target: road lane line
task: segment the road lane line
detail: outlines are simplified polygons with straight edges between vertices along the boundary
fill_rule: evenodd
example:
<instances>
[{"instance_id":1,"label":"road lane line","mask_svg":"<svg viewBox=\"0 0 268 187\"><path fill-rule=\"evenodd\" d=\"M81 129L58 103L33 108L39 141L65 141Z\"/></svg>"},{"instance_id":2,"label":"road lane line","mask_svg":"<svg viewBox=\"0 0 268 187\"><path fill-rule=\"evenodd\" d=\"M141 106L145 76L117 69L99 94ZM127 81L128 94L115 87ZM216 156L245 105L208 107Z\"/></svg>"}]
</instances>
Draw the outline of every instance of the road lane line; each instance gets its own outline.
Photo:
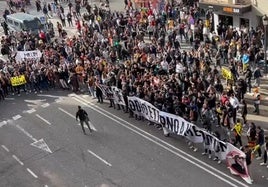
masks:
<instances>
[{"instance_id":1,"label":"road lane line","mask_svg":"<svg viewBox=\"0 0 268 187\"><path fill-rule=\"evenodd\" d=\"M14 119L12 120L17 120L21 118L23 116L19 115L16 115L12 117Z\"/></svg>"},{"instance_id":2,"label":"road lane line","mask_svg":"<svg viewBox=\"0 0 268 187\"><path fill-rule=\"evenodd\" d=\"M25 111L30 114L36 112L36 111L33 107L32 109Z\"/></svg>"},{"instance_id":3,"label":"road lane line","mask_svg":"<svg viewBox=\"0 0 268 187\"><path fill-rule=\"evenodd\" d=\"M5 100L15 100L15 98L5 98Z\"/></svg>"},{"instance_id":4,"label":"road lane line","mask_svg":"<svg viewBox=\"0 0 268 187\"><path fill-rule=\"evenodd\" d=\"M48 107L49 106L51 105L49 103L45 103L45 104L40 105L44 108Z\"/></svg>"},{"instance_id":5,"label":"road lane line","mask_svg":"<svg viewBox=\"0 0 268 187\"><path fill-rule=\"evenodd\" d=\"M59 107L58 109L71 117L75 119L76 119L76 117L70 113L63 109Z\"/></svg>"},{"instance_id":6,"label":"road lane line","mask_svg":"<svg viewBox=\"0 0 268 187\"><path fill-rule=\"evenodd\" d=\"M24 164L16 155L12 155L12 156L19 164L23 166Z\"/></svg>"},{"instance_id":7,"label":"road lane line","mask_svg":"<svg viewBox=\"0 0 268 187\"><path fill-rule=\"evenodd\" d=\"M68 115L74 119L76 119L76 117L67 111L59 107L58 109ZM97 130L94 125L90 122L89 125L92 129L92 130L97 131ZM84 127L87 128L88 128L86 124ZM76 125L80 126L80 122L79 124Z\"/></svg>"},{"instance_id":8,"label":"road lane line","mask_svg":"<svg viewBox=\"0 0 268 187\"><path fill-rule=\"evenodd\" d=\"M227 183L234 187L238 187L237 185L228 180L229 179L238 184L245 187L249 187L248 185L232 177L213 167L182 150L178 148L151 134L139 128L125 120L101 108L78 96L76 96L72 98L87 106L93 110L101 114L114 121L120 125L126 128L152 142L158 145L166 150L187 161L210 174ZM223 176L227 178L225 178L221 177ZM199 165L202 164L203 166ZM218 174L214 173L217 172Z\"/></svg>"},{"instance_id":9,"label":"road lane line","mask_svg":"<svg viewBox=\"0 0 268 187\"><path fill-rule=\"evenodd\" d=\"M55 102L58 103L62 101L62 99L55 99Z\"/></svg>"},{"instance_id":10,"label":"road lane line","mask_svg":"<svg viewBox=\"0 0 268 187\"><path fill-rule=\"evenodd\" d=\"M20 130L21 130L24 134L30 138L35 142L38 140L36 139L28 132L20 126L18 125L14 125Z\"/></svg>"},{"instance_id":11,"label":"road lane line","mask_svg":"<svg viewBox=\"0 0 268 187\"><path fill-rule=\"evenodd\" d=\"M1 145L4 150L8 152L10 152L8 148L4 145Z\"/></svg>"},{"instance_id":12,"label":"road lane line","mask_svg":"<svg viewBox=\"0 0 268 187\"><path fill-rule=\"evenodd\" d=\"M96 154L90 150L88 149L87 151L94 156L107 165L111 167L112 165L108 162Z\"/></svg>"},{"instance_id":13,"label":"road lane line","mask_svg":"<svg viewBox=\"0 0 268 187\"><path fill-rule=\"evenodd\" d=\"M49 125L51 125L51 123L47 120L39 115L40 114L36 114L36 116L42 120Z\"/></svg>"},{"instance_id":14,"label":"road lane line","mask_svg":"<svg viewBox=\"0 0 268 187\"><path fill-rule=\"evenodd\" d=\"M27 167L27 171L35 178L39 178L38 177L33 171L28 168Z\"/></svg>"},{"instance_id":15,"label":"road lane line","mask_svg":"<svg viewBox=\"0 0 268 187\"><path fill-rule=\"evenodd\" d=\"M7 121L4 121L0 122L0 128L6 125L7 123Z\"/></svg>"}]
</instances>

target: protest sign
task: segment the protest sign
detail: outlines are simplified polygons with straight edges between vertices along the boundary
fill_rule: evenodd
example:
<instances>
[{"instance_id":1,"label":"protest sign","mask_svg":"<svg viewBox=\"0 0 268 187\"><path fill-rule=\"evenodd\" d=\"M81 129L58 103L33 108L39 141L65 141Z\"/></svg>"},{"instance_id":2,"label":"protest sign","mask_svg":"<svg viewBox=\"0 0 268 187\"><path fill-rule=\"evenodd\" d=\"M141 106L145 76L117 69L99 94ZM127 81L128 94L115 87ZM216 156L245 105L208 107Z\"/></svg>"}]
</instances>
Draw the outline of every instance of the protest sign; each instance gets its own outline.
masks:
<instances>
[{"instance_id":1,"label":"protest sign","mask_svg":"<svg viewBox=\"0 0 268 187\"><path fill-rule=\"evenodd\" d=\"M21 62L25 60L39 60L41 58L42 54L40 50L35 50L31 51L18 51L15 58L17 62Z\"/></svg>"},{"instance_id":2,"label":"protest sign","mask_svg":"<svg viewBox=\"0 0 268 187\"><path fill-rule=\"evenodd\" d=\"M12 87L13 86L17 86L22 85L27 83L27 82L24 75L18 75L20 76L11 77L10 79Z\"/></svg>"}]
</instances>

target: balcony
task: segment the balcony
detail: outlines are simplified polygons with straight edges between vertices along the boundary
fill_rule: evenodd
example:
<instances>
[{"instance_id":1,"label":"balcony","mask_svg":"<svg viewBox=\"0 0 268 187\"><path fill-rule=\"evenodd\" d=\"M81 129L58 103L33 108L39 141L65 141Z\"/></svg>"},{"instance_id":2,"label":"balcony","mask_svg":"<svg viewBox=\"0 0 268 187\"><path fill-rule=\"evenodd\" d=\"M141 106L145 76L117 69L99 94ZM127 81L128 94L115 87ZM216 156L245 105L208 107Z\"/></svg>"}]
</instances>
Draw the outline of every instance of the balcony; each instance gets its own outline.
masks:
<instances>
[{"instance_id":1,"label":"balcony","mask_svg":"<svg viewBox=\"0 0 268 187\"><path fill-rule=\"evenodd\" d=\"M200 0L200 3L209 4L227 5L232 6L246 6L251 5L252 0Z\"/></svg>"}]
</instances>

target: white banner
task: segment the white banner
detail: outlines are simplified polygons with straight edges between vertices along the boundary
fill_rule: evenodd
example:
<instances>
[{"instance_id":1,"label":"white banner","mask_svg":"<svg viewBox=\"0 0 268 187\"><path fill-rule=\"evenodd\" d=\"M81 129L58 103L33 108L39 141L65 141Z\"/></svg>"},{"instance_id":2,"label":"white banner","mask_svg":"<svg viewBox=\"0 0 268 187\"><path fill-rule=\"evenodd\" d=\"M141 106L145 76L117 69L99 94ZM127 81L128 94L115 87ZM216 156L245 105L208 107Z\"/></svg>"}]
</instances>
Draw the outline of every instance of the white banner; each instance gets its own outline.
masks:
<instances>
[{"instance_id":1,"label":"white banner","mask_svg":"<svg viewBox=\"0 0 268 187\"><path fill-rule=\"evenodd\" d=\"M160 124L169 131L181 136L183 136L195 143L205 143L206 147L212 151L218 156L220 160L225 160L229 157L226 156L229 155L234 151L241 156L245 156L244 152L243 152L231 144L223 142L216 137L205 130L187 121L179 116L165 112L161 111L148 102L141 99L137 97L128 97L128 102L130 110L132 110L134 114L141 116L150 121ZM242 165L245 169L246 173L239 175L248 183L250 178L247 171L246 165Z\"/></svg>"},{"instance_id":2,"label":"white banner","mask_svg":"<svg viewBox=\"0 0 268 187\"><path fill-rule=\"evenodd\" d=\"M17 62L21 62L25 60L39 60L41 58L42 54L40 50L34 50L32 51L17 51L16 57L15 58Z\"/></svg>"},{"instance_id":3,"label":"white banner","mask_svg":"<svg viewBox=\"0 0 268 187\"><path fill-rule=\"evenodd\" d=\"M105 99L113 99L113 93L110 89L109 86L101 84L96 85L99 87L102 92L103 95Z\"/></svg>"},{"instance_id":4,"label":"white banner","mask_svg":"<svg viewBox=\"0 0 268 187\"><path fill-rule=\"evenodd\" d=\"M159 117L160 117L159 113L160 111L155 107L151 104L137 97L128 97L128 104L130 109L136 114L140 116L142 116L146 119L153 122L158 123L159 123Z\"/></svg>"},{"instance_id":5,"label":"white banner","mask_svg":"<svg viewBox=\"0 0 268 187\"><path fill-rule=\"evenodd\" d=\"M118 87L112 86L111 88L113 95L114 102L115 104L124 105L124 106L126 105L124 100L122 90L117 88Z\"/></svg>"},{"instance_id":6,"label":"white banner","mask_svg":"<svg viewBox=\"0 0 268 187\"><path fill-rule=\"evenodd\" d=\"M185 136L185 133L191 128L192 124L187 122L187 121L180 117L176 115L160 111L160 115L159 120L161 125L167 129L169 131L174 133L178 135Z\"/></svg>"}]
</instances>

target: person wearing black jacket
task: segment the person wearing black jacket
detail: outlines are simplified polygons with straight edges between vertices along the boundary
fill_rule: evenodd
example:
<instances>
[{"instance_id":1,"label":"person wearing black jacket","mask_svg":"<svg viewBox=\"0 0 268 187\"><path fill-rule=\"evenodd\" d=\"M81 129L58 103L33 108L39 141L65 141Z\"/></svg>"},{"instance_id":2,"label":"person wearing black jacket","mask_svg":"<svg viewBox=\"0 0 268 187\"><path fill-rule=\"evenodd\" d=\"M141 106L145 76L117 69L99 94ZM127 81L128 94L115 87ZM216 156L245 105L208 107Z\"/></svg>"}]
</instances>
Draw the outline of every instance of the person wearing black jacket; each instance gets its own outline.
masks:
<instances>
[{"instance_id":1,"label":"person wearing black jacket","mask_svg":"<svg viewBox=\"0 0 268 187\"><path fill-rule=\"evenodd\" d=\"M251 84L252 72L249 66L244 73L245 76L245 80L247 84L249 94L250 93L251 93L252 84L251 86Z\"/></svg>"},{"instance_id":2,"label":"person wearing black jacket","mask_svg":"<svg viewBox=\"0 0 268 187\"><path fill-rule=\"evenodd\" d=\"M103 94L101 90L98 85L101 84L100 81L101 80L96 80L96 84L95 82L96 86L96 96L98 100L98 103L103 103Z\"/></svg>"},{"instance_id":3,"label":"person wearing black jacket","mask_svg":"<svg viewBox=\"0 0 268 187\"><path fill-rule=\"evenodd\" d=\"M255 153L257 151L258 155L259 156L255 159L260 160L262 155L262 149L261 151L262 146L265 142L264 134L264 130L259 126L257 128L257 132L256 139L257 137L256 146L254 150Z\"/></svg>"},{"instance_id":4,"label":"person wearing black jacket","mask_svg":"<svg viewBox=\"0 0 268 187\"><path fill-rule=\"evenodd\" d=\"M78 120L78 117L84 134L86 134L84 127L84 124L85 122L90 132L92 132L92 130L89 125L89 118L87 113L83 108L82 110L81 106L78 106L78 111L76 113L76 120Z\"/></svg>"}]
</instances>

